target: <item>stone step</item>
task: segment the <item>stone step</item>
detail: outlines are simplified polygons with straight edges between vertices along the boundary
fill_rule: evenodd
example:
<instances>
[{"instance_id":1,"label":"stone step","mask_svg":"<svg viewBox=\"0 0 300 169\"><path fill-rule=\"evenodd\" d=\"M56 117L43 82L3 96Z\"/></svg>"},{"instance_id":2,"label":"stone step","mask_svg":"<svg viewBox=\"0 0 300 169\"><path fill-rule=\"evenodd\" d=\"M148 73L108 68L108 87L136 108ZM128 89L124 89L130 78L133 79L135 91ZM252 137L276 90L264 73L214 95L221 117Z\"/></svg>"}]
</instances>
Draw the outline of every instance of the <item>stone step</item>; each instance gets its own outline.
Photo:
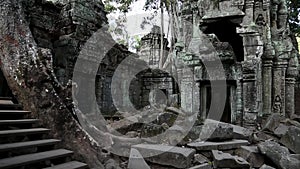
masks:
<instances>
[{"instance_id":1,"label":"stone step","mask_svg":"<svg viewBox=\"0 0 300 169\"><path fill-rule=\"evenodd\" d=\"M231 141L215 142L208 141L198 142L190 143L186 146L193 148L194 148L199 151L219 150L228 150L240 148L242 146L246 146L250 144L247 140L229 140Z\"/></svg>"},{"instance_id":2,"label":"stone step","mask_svg":"<svg viewBox=\"0 0 300 169\"><path fill-rule=\"evenodd\" d=\"M3 101L1 102L0 100L0 110L18 110L22 109L22 105L18 104L10 104L9 101Z\"/></svg>"},{"instance_id":3,"label":"stone step","mask_svg":"<svg viewBox=\"0 0 300 169\"><path fill-rule=\"evenodd\" d=\"M0 97L0 100L10 100L11 102L12 98L13 97Z\"/></svg>"},{"instance_id":4,"label":"stone step","mask_svg":"<svg viewBox=\"0 0 300 169\"><path fill-rule=\"evenodd\" d=\"M7 137L11 136L24 135L42 134L49 132L51 130L44 128L33 128L31 129L25 129L9 130L4 130L0 131L0 137Z\"/></svg>"},{"instance_id":5,"label":"stone step","mask_svg":"<svg viewBox=\"0 0 300 169\"><path fill-rule=\"evenodd\" d=\"M62 164L56 165L52 167L43 168L46 169L87 169L88 167L88 165L84 163L76 161L70 161L72 162L67 162Z\"/></svg>"},{"instance_id":6,"label":"stone step","mask_svg":"<svg viewBox=\"0 0 300 169\"><path fill-rule=\"evenodd\" d=\"M25 148L40 147L43 146L53 145L59 142L60 142L60 140L52 139L48 139L44 140L30 141L22 142L12 143L4 144L0 144L0 152L2 152L16 150L20 149Z\"/></svg>"},{"instance_id":7,"label":"stone step","mask_svg":"<svg viewBox=\"0 0 300 169\"><path fill-rule=\"evenodd\" d=\"M30 112L29 111L17 110L0 110L0 119L3 120L10 120L19 119L23 119L25 115L30 114Z\"/></svg>"},{"instance_id":8,"label":"stone step","mask_svg":"<svg viewBox=\"0 0 300 169\"><path fill-rule=\"evenodd\" d=\"M55 150L37 153L23 155L9 158L1 159L0 162L0 168L3 169L13 168L23 166L40 162L48 160L66 157L70 156L74 153L73 152L68 150L62 149L57 149L59 150Z\"/></svg>"},{"instance_id":9,"label":"stone step","mask_svg":"<svg viewBox=\"0 0 300 169\"><path fill-rule=\"evenodd\" d=\"M27 124L33 124L38 122L40 120L36 119L21 119L19 120L0 120L0 125L12 125Z\"/></svg>"}]
</instances>

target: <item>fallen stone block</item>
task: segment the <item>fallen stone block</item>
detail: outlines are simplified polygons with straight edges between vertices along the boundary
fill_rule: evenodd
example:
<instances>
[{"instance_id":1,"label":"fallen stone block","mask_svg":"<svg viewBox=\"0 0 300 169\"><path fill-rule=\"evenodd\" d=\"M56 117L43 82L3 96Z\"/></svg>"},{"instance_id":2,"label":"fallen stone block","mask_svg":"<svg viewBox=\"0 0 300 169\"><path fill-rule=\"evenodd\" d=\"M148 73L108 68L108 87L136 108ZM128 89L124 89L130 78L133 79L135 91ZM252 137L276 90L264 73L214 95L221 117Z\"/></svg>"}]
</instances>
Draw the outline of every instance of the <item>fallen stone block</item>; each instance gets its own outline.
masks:
<instances>
[{"instance_id":1,"label":"fallen stone block","mask_svg":"<svg viewBox=\"0 0 300 169\"><path fill-rule=\"evenodd\" d=\"M215 168L233 168L244 169L248 169L250 168L250 164L244 159L238 156L232 156L231 154L227 153L223 153L222 151L214 150L212 151L213 157L214 159L213 164Z\"/></svg>"},{"instance_id":2,"label":"fallen stone block","mask_svg":"<svg viewBox=\"0 0 300 169\"><path fill-rule=\"evenodd\" d=\"M214 168L210 165L212 164L206 163L200 165L194 166L188 169L212 169Z\"/></svg>"},{"instance_id":3,"label":"fallen stone block","mask_svg":"<svg viewBox=\"0 0 300 169\"><path fill-rule=\"evenodd\" d=\"M262 131L259 131L255 133L251 136L251 142L256 143L262 142L268 140L276 140L277 142L278 138L274 136L273 136Z\"/></svg>"},{"instance_id":4,"label":"fallen stone block","mask_svg":"<svg viewBox=\"0 0 300 169\"><path fill-rule=\"evenodd\" d=\"M193 157L196 151L194 149L188 148L175 147L171 146L164 145L144 144L138 144L140 145L136 145L132 146L132 148L137 149L141 154L147 162L148 161L157 164L169 166L172 166L176 168L186 168L190 167Z\"/></svg>"},{"instance_id":5,"label":"fallen stone block","mask_svg":"<svg viewBox=\"0 0 300 169\"><path fill-rule=\"evenodd\" d=\"M236 139L244 139L249 140L253 132L251 130L240 126L234 125L231 124L231 125L233 128L233 138Z\"/></svg>"},{"instance_id":6,"label":"fallen stone block","mask_svg":"<svg viewBox=\"0 0 300 169\"><path fill-rule=\"evenodd\" d=\"M264 164L263 166L258 169L276 169L272 167Z\"/></svg>"},{"instance_id":7,"label":"fallen stone block","mask_svg":"<svg viewBox=\"0 0 300 169\"><path fill-rule=\"evenodd\" d=\"M286 134L287 130L288 132L289 127L283 124L281 124L274 130L274 134L279 137L281 137Z\"/></svg>"},{"instance_id":8,"label":"fallen stone block","mask_svg":"<svg viewBox=\"0 0 300 169\"><path fill-rule=\"evenodd\" d=\"M254 132L249 129L236 125L226 123L217 121L210 119L208 119L204 122L209 123L218 123L224 125L230 125L233 129L233 139L244 139L248 140L252 134Z\"/></svg>"},{"instance_id":9,"label":"fallen stone block","mask_svg":"<svg viewBox=\"0 0 300 169\"><path fill-rule=\"evenodd\" d=\"M282 136L280 142L281 143L288 148L293 152L299 154L300 154L300 128L292 126L291 125L285 135Z\"/></svg>"},{"instance_id":10,"label":"fallen stone block","mask_svg":"<svg viewBox=\"0 0 300 169\"><path fill-rule=\"evenodd\" d=\"M203 141L207 140L212 141L220 141L233 139L233 127L229 124L208 119L206 120L205 120L204 124L201 129L201 131L199 135L199 140Z\"/></svg>"},{"instance_id":11,"label":"fallen stone block","mask_svg":"<svg viewBox=\"0 0 300 169\"><path fill-rule=\"evenodd\" d=\"M250 145L248 144L250 143L246 140L229 140L231 141L217 142L212 142L208 141L198 142L190 143L189 142L188 147L194 148L199 151L216 150L228 150L240 148L242 146Z\"/></svg>"},{"instance_id":12,"label":"fallen stone block","mask_svg":"<svg viewBox=\"0 0 300 169\"><path fill-rule=\"evenodd\" d=\"M237 149L235 153L239 156L243 158L248 162L250 163L251 167L257 168L261 167L264 163L264 156L260 154L260 153L257 146L241 146L241 148Z\"/></svg>"},{"instance_id":13,"label":"fallen stone block","mask_svg":"<svg viewBox=\"0 0 300 169\"><path fill-rule=\"evenodd\" d=\"M273 114L269 116L266 121L264 125L263 126L262 130L265 131L269 131L274 132L274 131L279 125L281 121L285 119L285 117L284 117L280 114Z\"/></svg>"},{"instance_id":14,"label":"fallen stone block","mask_svg":"<svg viewBox=\"0 0 300 169\"><path fill-rule=\"evenodd\" d=\"M194 162L200 164L208 163L209 161L204 155L200 154L195 154L194 157Z\"/></svg>"},{"instance_id":15,"label":"fallen stone block","mask_svg":"<svg viewBox=\"0 0 300 169\"><path fill-rule=\"evenodd\" d=\"M295 169L299 168L300 165L300 161L296 158L290 157L290 153L288 149L289 148L284 147L277 143L273 141L268 141L258 144L258 147L261 153L265 155L280 169Z\"/></svg>"}]
</instances>

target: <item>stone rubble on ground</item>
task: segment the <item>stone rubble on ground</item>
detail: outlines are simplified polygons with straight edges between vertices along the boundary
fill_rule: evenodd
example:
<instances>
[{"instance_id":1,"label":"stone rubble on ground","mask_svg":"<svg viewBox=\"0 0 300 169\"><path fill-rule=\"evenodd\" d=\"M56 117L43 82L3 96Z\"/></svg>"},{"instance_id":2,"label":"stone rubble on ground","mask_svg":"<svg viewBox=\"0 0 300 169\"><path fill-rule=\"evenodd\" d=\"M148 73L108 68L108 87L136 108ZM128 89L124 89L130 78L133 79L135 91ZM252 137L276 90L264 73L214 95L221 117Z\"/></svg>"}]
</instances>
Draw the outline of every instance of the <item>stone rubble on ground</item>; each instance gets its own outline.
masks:
<instances>
[{"instance_id":1,"label":"stone rubble on ground","mask_svg":"<svg viewBox=\"0 0 300 169\"><path fill-rule=\"evenodd\" d=\"M212 152L214 160L213 164L215 168L232 168L245 169L249 169L250 167L249 163L244 159L238 156L234 156L228 153L225 153L221 151L216 150L212 150Z\"/></svg>"},{"instance_id":2,"label":"stone rubble on ground","mask_svg":"<svg viewBox=\"0 0 300 169\"><path fill-rule=\"evenodd\" d=\"M299 144L300 129L297 125L297 122L275 114L267 118L261 130L252 131L252 130L242 127L226 123L209 120L201 125L195 126L193 127L191 132L185 137L194 138L185 141L174 147L165 145L147 144L141 144L133 146L133 148L140 152L143 156L151 154L159 154L156 156L150 157L145 159L150 167L157 165L170 169L176 168L199 169L228 169L232 168L263 169L300 169L300 155L299 151L300 143ZM212 127L216 128L212 135L207 135L203 137L200 133L210 132ZM141 162L130 160L130 166L134 165L131 163L137 163L136 166L141 164ZM227 132L228 135L224 135L221 131ZM181 131L179 128L173 131ZM171 127L176 129L176 125ZM154 169L162 169L160 168L154 167ZM203 138L207 140L202 141Z\"/></svg>"}]
</instances>

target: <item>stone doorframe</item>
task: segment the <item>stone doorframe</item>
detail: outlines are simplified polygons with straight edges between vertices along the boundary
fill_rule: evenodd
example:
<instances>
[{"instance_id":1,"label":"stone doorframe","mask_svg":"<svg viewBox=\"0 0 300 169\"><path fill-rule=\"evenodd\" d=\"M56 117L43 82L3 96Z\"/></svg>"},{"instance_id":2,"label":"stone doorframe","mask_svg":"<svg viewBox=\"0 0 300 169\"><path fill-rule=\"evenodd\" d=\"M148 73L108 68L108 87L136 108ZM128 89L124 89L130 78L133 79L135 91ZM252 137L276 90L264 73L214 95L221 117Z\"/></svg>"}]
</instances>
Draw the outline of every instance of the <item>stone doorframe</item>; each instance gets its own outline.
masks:
<instances>
[{"instance_id":1,"label":"stone doorframe","mask_svg":"<svg viewBox=\"0 0 300 169\"><path fill-rule=\"evenodd\" d=\"M232 123L236 123L237 121L237 81L235 80L226 80L227 86L227 91L229 88L230 101L229 99L230 107L230 122ZM202 81L198 81L199 85L200 95L200 107L199 114L201 119L206 119L208 111L207 113L207 88L210 87L210 81L208 80L200 80Z\"/></svg>"}]
</instances>

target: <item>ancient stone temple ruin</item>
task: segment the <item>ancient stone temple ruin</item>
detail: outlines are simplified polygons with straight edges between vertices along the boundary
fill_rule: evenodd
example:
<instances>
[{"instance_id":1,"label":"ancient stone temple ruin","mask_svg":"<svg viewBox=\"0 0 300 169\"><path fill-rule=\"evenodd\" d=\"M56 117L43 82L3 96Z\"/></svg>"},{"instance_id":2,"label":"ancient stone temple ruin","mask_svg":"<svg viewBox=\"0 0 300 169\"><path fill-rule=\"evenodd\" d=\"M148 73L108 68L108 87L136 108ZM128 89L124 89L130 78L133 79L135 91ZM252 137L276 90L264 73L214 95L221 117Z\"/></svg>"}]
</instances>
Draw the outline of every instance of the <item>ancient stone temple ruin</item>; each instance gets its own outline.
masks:
<instances>
[{"instance_id":1,"label":"ancient stone temple ruin","mask_svg":"<svg viewBox=\"0 0 300 169\"><path fill-rule=\"evenodd\" d=\"M212 104L211 98L220 99L219 92L212 92L211 83L217 83L222 80L226 81L226 99L224 109L214 111L223 111L221 121L246 125L254 125L262 118L274 113L278 113L291 118L295 113L295 86L298 75L298 56L297 51L291 40L288 22L288 11L286 1L252 0L242 0L220 1L202 0L200 1L187 1L183 3L181 15L181 26L182 34L185 34L184 38L178 39L175 55L169 56L178 58L188 65L193 72L194 77L184 73L184 69L177 68L177 74L182 74L177 81L180 83L180 95L175 99L182 108L187 111L198 111L202 119L207 118L210 107ZM141 59L148 63L152 69L159 69L160 54L159 35L156 36L154 31L142 38L142 45L139 53ZM215 54L217 55L223 66L225 74L225 79L217 76L210 76L203 61ZM198 38L196 34L196 29L200 29L205 34L212 44L214 49L204 50L200 47L207 45L201 40L195 42L199 46L198 51L189 48L190 42L195 44L194 40ZM177 85L169 80L170 84L161 85L166 88L157 87L170 97L170 93L177 94L171 91L177 88ZM159 80L160 76L156 74L157 78L144 78L143 89L147 88L147 82L158 80L158 84L164 84L163 80ZM197 91L189 91L194 80L198 87ZM200 105L199 110L192 109L194 102ZM211 60L205 64L213 63L215 61ZM222 100L214 100L215 104ZM169 79L166 74L164 80ZM141 92L141 98L144 92Z\"/></svg>"},{"instance_id":2,"label":"ancient stone temple ruin","mask_svg":"<svg viewBox=\"0 0 300 169\"><path fill-rule=\"evenodd\" d=\"M187 24L183 26L183 30L191 30L192 25L199 26L202 31L206 34L214 37L212 42L219 56L225 70L227 86L227 92L225 108L222 118L223 121L235 123L241 122L248 123L255 123L259 117L267 116L273 113L279 113L287 117L291 117L295 112L295 85L298 74L298 54L296 49L291 40L291 36L288 24L288 8L285 0L276 1L264 0L240 0L220 1L202 0L191 3L187 2L183 4L182 17L189 21L193 25ZM209 81L214 81L221 80L214 77L208 77L205 73L205 69L201 62L197 65L192 65L194 70L200 70L197 79L200 89L200 114L204 116L210 104L211 92ZM194 54L200 57L208 54L200 51ZM185 51L189 52L189 48ZM194 57L190 57L192 61Z\"/></svg>"},{"instance_id":3,"label":"ancient stone temple ruin","mask_svg":"<svg viewBox=\"0 0 300 169\"><path fill-rule=\"evenodd\" d=\"M300 101L299 55L288 25L288 9L286 0L193 0L181 1L176 14L175 28L178 32L172 40L161 32L161 28L154 26L152 30L142 38L140 49L135 53L130 52L126 47L115 42L106 27L107 19L102 0L1 0L0 6L0 168L22 168L27 169L48 168L159 169L216 169L220 168L299 169L300 163L300 105L296 103Z\"/></svg>"}]
</instances>

